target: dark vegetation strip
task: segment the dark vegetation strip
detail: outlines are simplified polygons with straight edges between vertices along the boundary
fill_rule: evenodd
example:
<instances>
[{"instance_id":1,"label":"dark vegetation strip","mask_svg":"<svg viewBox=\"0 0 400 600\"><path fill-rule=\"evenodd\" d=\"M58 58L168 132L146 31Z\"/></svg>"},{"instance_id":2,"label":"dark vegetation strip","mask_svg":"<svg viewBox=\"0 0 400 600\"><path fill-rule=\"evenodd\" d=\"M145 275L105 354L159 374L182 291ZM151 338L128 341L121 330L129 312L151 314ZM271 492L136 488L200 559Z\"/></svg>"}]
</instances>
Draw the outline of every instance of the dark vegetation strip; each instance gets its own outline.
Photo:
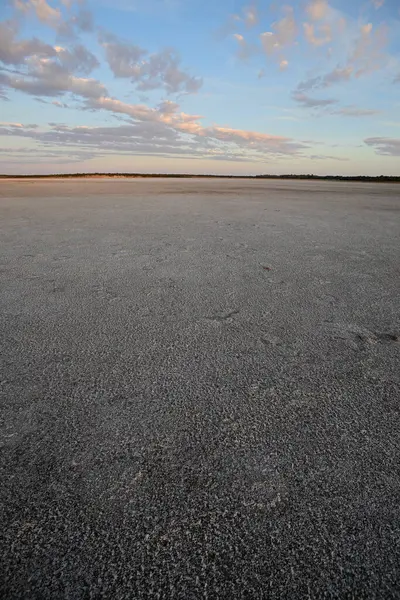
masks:
<instances>
[{"instance_id":1,"label":"dark vegetation strip","mask_svg":"<svg viewBox=\"0 0 400 600\"><path fill-rule=\"evenodd\" d=\"M70 174L25 175L14 175L0 174L0 179L28 179L32 178L39 179L64 178L93 178L97 177L122 178L200 178L223 179L257 179L290 180L315 180L338 181L380 182L400 183L400 176L324 176L310 174L298 175L293 174L277 175L271 175L267 174L251 176L241 175L177 174L152 174L130 173L72 173Z\"/></svg>"}]
</instances>

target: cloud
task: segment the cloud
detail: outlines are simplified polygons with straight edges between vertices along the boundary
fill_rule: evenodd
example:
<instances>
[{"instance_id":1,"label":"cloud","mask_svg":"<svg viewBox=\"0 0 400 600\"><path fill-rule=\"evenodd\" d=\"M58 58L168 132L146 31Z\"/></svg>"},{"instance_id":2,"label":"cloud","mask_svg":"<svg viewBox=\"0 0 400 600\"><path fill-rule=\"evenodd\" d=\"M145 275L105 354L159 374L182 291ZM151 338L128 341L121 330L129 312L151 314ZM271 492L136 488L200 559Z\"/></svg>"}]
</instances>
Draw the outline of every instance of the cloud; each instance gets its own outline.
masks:
<instances>
[{"instance_id":1,"label":"cloud","mask_svg":"<svg viewBox=\"0 0 400 600\"><path fill-rule=\"evenodd\" d=\"M397 157L400 156L400 138L371 137L364 140L364 143L369 146L374 148L375 152L380 155Z\"/></svg>"},{"instance_id":2,"label":"cloud","mask_svg":"<svg viewBox=\"0 0 400 600\"><path fill-rule=\"evenodd\" d=\"M372 3L376 10L380 8L384 5L385 1L386 0L371 0Z\"/></svg>"},{"instance_id":3,"label":"cloud","mask_svg":"<svg viewBox=\"0 0 400 600\"><path fill-rule=\"evenodd\" d=\"M178 111L178 105L173 103L165 109L164 102L156 108L150 108L143 105L134 105L125 103L110 97L95 98L88 102L88 107L105 110L118 114L124 114L135 120L159 123L169 127L177 132L194 136L200 141L205 140L209 142L222 142L263 154L288 155L296 154L306 146L290 138L251 131L235 129L216 125L205 128L200 122L201 116L188 114Z\"/></svg>"},{"instance_id":4,"label":"cloud","mask_svg":"<svg viewBox=\"0 0 400 600\"><path fill-rule=\"evenodd\" d=\"M198 135L203 135L207 137L213 138L227 142L241 145L243 144L262 149L266 152L293 154L303 146L294 142L288 138L261 133L216 126L200 130Z\"/></svg>"},{"instance_id":5,"label":"cloud","mask_svg":"<svg viewBox=\"0 0 400 600\"><path fill-rule=\"evenodd\" d=\"M321 26L317 29L313 24L305 23L303 25L304 29L304 33L307 41L314 46L321 46L331 42L333 38L332 34L332 30L331 26L327 24Z\"/></svg>"},{"instance_id":6,"label":"cloud","mask_svg":"<svg viewBox=\"0 0 400 600\"><path fill-rule=\"evenodd\" d=\"M4 88L0 85L0 100L6 101L10 100L9 99L6 93Z\"/></svg>"},{"instance_id":7,"label":"cloud","mask_svg":"<svg viewBox=\"0 0 400 600\"><path fill-rule=\"evenodd\" d=\"M265 51L269 55L274 53L289 45L293 44L295 40L297 31L297 26L294 17L294 13L292 7L286 7L286 16L272 25L272 31L265 32L261 34L261 41Z\"/></svg>"},{"instance_id":8,"label":"cloud","mask_svg":"<svg viewBox=\"0 0 400 600\"><path fill-rule=\"evenodd\" d=\"M325 88L330 86L341 82L350 80L353 73L353 66L348 66L344 68L336 68L322 77L321 83L321 87Z\"/></svg>"},{"instance_id":9,"label":"cloud","mask_svg":"<svg viewBox=\"0 0 400 600\"><path fill-rule=\"evenodd\" d=\"M19 11L26 14L31 12L35 14L38 19L44 24L52 26L56 26L61 19L61 11L50 6L46 0L14 0L14 6Z\"/></svg>"},{"instance_id":10,"label":"cloud","mask_svg":"<svg viewBox=\"0 0 400 600\"><path fill-rule=\"evenodd\" d=\"M20 124L16 127L9 124L1 126L0 134L29 138L41 147L58 146L71 146L94 152L116 152L203 157L219 160L260 161L268 157L300 156L306 145L291 138L219 125L204 126L200 115L184 113L176 102L165 100L154 108L141 104L130 104L111 97L103 83L89 76L99 65L97 57L81 44L48 45L36 39L18 40L18 27L13 23L2 24L4 31L0 44L0 59L18 69L0 72L0 86L33 95L39 102L44 98L54 98L50 103L60 108L68 108L62 97L71 93L83 101L77 108L93 111L104 110L117 117L122 116L128 121L119 127L92 128L88 127L70 127L52 124L45 130ZM138 90L163 89L171 93L197 91L202 82L182 69L179 55L171 48L152 54L139 46L123 42L103 31L99 33L99 41L105 51L108 64L115 76L130 79ZM288 10L285 18L274 25L274 35L282 46L290 42L293 14ZM285 69L289 63L286 59L277 55L281 69ZM245 41L238 33L236 37L238 43ZM37 5L29 1L30 10Z\"/></svg>"},{"instance_id":11,"label":"cloud","mask_svg":"<svg viewBox=\"0 0 400 600\"><path fill-rule=\"evenodd\" d=\"M159 111L164 114L171 114L176 113L179 109L179 105L175 102L169 100L165 100L160 103L158 107Z\"/></svg>"},{"instance_id":12,"label":"cloud","mask_svg":"<svg viewBox=\"0 0 400 600\"><path fill-rule=\"evenodd\" d=\"M220 127L216 127L212 134L208 129L204 129L204 135L200 136L189 135L171 127L167 123L157 120L144 120L113 127L70 127L64 124L51 123L46 129L20 124L0 124L0 135L30 139L37 143L39 151L52 153L61 147L66 152L71 148L70 153L75 154L79 152L91 153L95 155L110 154L177 156L181 158L193 158L238 161L263 161L266 154L277 157L287 153L281 145L291 141L285 138ZM303 145L292 142L294 146L287 151L291 154L296 153Z\"/></svg>"},{"instance_id":13,"label":"cloud","mask_svg":"<svg viewBox=\"0 0 400 600\"><path fill-rule=\"evenodd\" d=\"M318 21L322 20L327 17L330 9L329 5L327 0L312 0L306 7L306 11L311 19L314 21Z\"/></svg>"},{"instance_id":14,"label":"cloud","mask_svg":"<svg viewBox=\"0 0 400 600\"><path fill-rule=\"evenodd\" d=\"M373 116L381 113L379 110L371 109L364 109L353 106L347 106L332 112L332 114L349 117L364 117Z\"/></svg>"},{"instance_id":15,"label":"cloud","mask_svg":"<svg viewBox=\"0 0 400 600\"><path fill-rule=\"evenodd\" d=\"M292 7L285 7L285 16L280 20L272 24L271 31L261 33L260 38L262 47L266 55L270 57L278 54L279 58L279 61L284 60L284 56L282 56L282 52L295 43L297 32L297 25L294 16L294 12Z\"/></svg>"},{"instance_id":16,"label":"cloud","mask_svg":"<svg viewBox=\"0 0 400 600\"><path fill-rule=\"evenodd\" d=\"M317 77L310 78L306 80L302 81L297 85L296 92L305 92L320 88L318 87L321 87L321 80L322 80L321 76L315 76Z\"/></svg>"},{"instance_id":17,"label":"cloud","mask_svg":"<svg viewBox=\"0 0 400 600\"><path fill-rule=\"evenodd\" d=\"M234 33L243 22L239 15L234 14L229 16L226 22L219 28L214 32L213 36L215 40L220 41L226 38Z\"/></svg>"},{"instance_id":18,"label":"cloud","mask_svg":"<svg viewBox=\"0 0 400 600\"><path fill-rule=\"evenodd\" d=\"M333 85L349 81L353 74L353 66L348 66L344 68L336 68L322 76L316 76L300 82L292 94L292 97L304 105L312 106L313 99L306 95L306 92L308 92L327 88ZM330 101L331 105L334 102Z\"/></svg>"},{"instance_id":19,"label":"cloud","mask_svg":"<svg viewBox=\"0 0 400 600\"><path fill-rule=\"evenodd\" d=\"M141 123L154 124L146 126L147 136L149 135L149 127L153 127L154 136L158 138L169 135L189 137L196 145L213 149L213 155L226 154L233 156L234 153L243 152L243 157L248 158L250 153L255 160L263 156L273 156L278 157L292 155L298 155L306 147L304 143L298 142L290 138L263 133L237 129L215 125L208 127L201 126L201 116L187 114L179 111L179 107L176 103L165 101L155 108L139 105L127 104L109 96L91 97L87 94L86 108L92 110L106 110L114 114L122 114L132 119L132 124L137 125ZM87 139L89 128L79 128L80 135ZM106 129L112 137L113 133L112 129ZM40 141L51 140L42 136ZM0 131L0 135L5 135L4 131ZM33 137L38 138L36 133ZM32 132L28 135L32 137Z\"/></svg>"},{"instance_id":20,"label":"cloud","mask_svg":"<svg viewBox=\"0 0 400 600\"><path fill-rule=\"evenodd\" d=\"M61 0L61 5L67 9L68 18L62 13L61 8L55 8L46 0L13 0L13 4L16 10L20 13L27 16L33 14L40 21L44 24L56 30L58 36L62 39L77 39L77 32L88 32L93 31L94 25L92 12L84 7L86 0ZM71 10L76 5L79 9L77 13L71 15Z\"/></svg>"},{"instance_id":21,"label":"cloud","mask_svg":"<svg viewBox=\"0 0 400 600\"><path fill-rule=\"evenodd\" d=\"M67 19L61 21L57 28L57 34L60 39L77 39L79 31L87 33L94 31L94 20L93 15L88 9L81 9L78 13L71 16Z\"/></svg>"},{"instance_id":22,"label":"cloud","mask_svg":"<svg viewBox=\"0 0 400 600\"><path fill-rule=\"evenodd\" d=\"M326 106L337 102L333 100L315 100L306 93L318 90L325 89L334 85L349 81L354 75L354 66L347 66L343 68L336 68L322 76L316 76L300 82L292 94L292 98L304 106L310 107L317 106ZM350 106L338 110L333 113L344 116L356 116L354 117L368 116L379 113L379 111L360 109L356 107Z\"/></svg>"},{"instance_id":23,"label":"cloud","mask_svg":"<svg viewBox=\"0 0 400 600\"><path fill-rule=\"evenodd\" d=\"M5 21L0 23L0 61L4 64L17 66L25 63L26 59L33 55L44 57L53 57L57 54L53 47L41 41L36 38L32 38L28 40L17 41L16 36L18 32L18 26L16 22L10 21Z\"/></svg>"},{"instance_id":24,"label":"cloud","mask_svg":"<svg viewBox=\"0 0 400 600\"><path fill-rule=\"evenodd\" d=\"M3 126L13 128L23 128L24 126L24 125L20 123L10 122L0 122L0 126Z\"/></svg>"},{"instance_id":25,"label":"cloud","mask_svg":"<svg viewBox=\"0 0 400 600\"><path fill-rule=\"evenodd\" d=\"M54 47L57 53L57 57L62 67L68 72L79 73L87 75L91 73L96 68L100 66L98 59L82 45L78 44L70 50L62 47Z\"/></svg>"},{"instance_id":26,"label":"cloud","mask_svg":"<svg viewBox=\"0 0 400 600\"><path fill-rule=\"evenodd\" d=\"M22 75L6 74L7 73L0 74L0 84L12 89L24 92L31 95L55 97L69 93L75 94L84 98L94 98L106 95L107 91L104 85L95 79L80 77L71 74L58 63L47 59L32 58L29 62L29 68L27 73Z\"/></svg>"},{"instance_id":27,"label":"cloud","mask_svg":"<svg viewBox=\"0 0 400 600\"><path fill-rule=\"evenodd\" d=\"M335 161L346 162L350 160L349 158L344 157L340 157L329 155L310 155L309 158L313 160L331 160Z\"/></svg>"},{"instance_id":28,"label":"cloud","mask_svg":"<svg viewBox=\"0 0 400 600\"><path fill-rule=\"evenodd\" d=\"M259 18L257 6L254 4L247 6L243 9L244 15L244 21L247 27L251 28L257 25L259 21Z\"/></svg>"},{"instance_id":29,"label":"cloud","mask_svg":"<svg viewBox=\"0 0 400 600\"><path fill-rule=\"evenodd\" d=\"M69 93L85 98L93 98L100 97L107 93L105 86L95 79L78 77L65 73L55 73L52 76L51 69L41 76L36 76L32 74L28 76L18 76L6 74L0 74L0 83L12 89L36 96L55 97Z\"/></svg>"},{"instance_id":30,"label":"cloud","mask_svg":"<svg viewBox=\"0 0 400 600\"><path fill-rule=\"evenodd\" d=\"M302 106L306 108L321 108L329 106L337 103L337 100L333 99L316 99L312 98L306 94L299 91L292 92L292 98Z\"/></svg>"},{"instance_id":31,"label":"cloud","mask_svg":"<svg viewBox=\"0 0 400 600\"><path fill-rule=\"evenodd\" d=\"M168 48L158 53L150 54L144 49L138 46L120 41L117 37L103 31L99 35L99 41L105 51L108 64L115 77L122 78L130 78L138 90L145 91L163 88L170 93L184 92L189 93L196 93L202 85L202 79L191 76L181 68L179 55L175 50Z\"/></svg>"},{"instance_id":32,"label":"cloud","mask_svg":"<svg viewBox=\"0 0 400 600\"><path fill-rule=\"evenodd\" d=\"M117 37L105 32L100 32L99 37L99 41L101 45L105 50L107 62L115 77L132 77L137 76L140 72L140 62L148 52L139 46L118 41Z\"/></svg>"},{"instance_id":33,"label":"cloud","mask_svg":"<svg viewBox=\"0 0 400 600\"><path fill-rule=\"evenodd\" d=\"M258 47L253 44L247 43L242 34L234 34L233 38L237 41L239 48L237 53L237 57L239 60L246 61L253 56L259 52Z\"/></svg>"},{"instance_id":34,"label":"cloud","mask_svg":"<svg viewBox=\"0 0 400 600\"><path fill-rule=\"evenodd\" d=\"M45 145L34 148L36 150L32 153L32 147L14 147L12 146L0 148L1 158L2 165L21 165L21 161L24 164L47 164L60 163L64 164L77 163L92 159L97 156L101 156L102 153L93 149L88 150L76 148L59 148L55 147L51 148Z\"/></svg>"},{"instance_id":35,"label":"cloud","mask_svg":"<svg viewBox=\"0 0 400 600\"><path fill-rule=\"evenodd\" d=\"M0 23L0 61L5 65L12 65L18 67L18 71L0 73L0 85L36 96L59 96L69 92L85 98L91 98L107 95L108 93L104 85L93 78L82 77L90 74L99 64L97 58L81 44L75 45L68 49L58 46L53 47L35 38L28 40L18 40L16 37L18 29L15 23L9 21Z\"/></svg>"},{"instance_id":36,"label":"cloud","mask_svg":"<svg viewBox=\"0 0 400 600\"><path fill-rule=\"evenodd\" d=\"M263 160L272 158L293 157L304 158L308 144L288 137L230 127L226 124L206 124L201 115L184 113L176 102L165 100L154 107L122 101L110 95L105 85L93 77L93 71L100 66L98 58L80 43L64 43L56 36L73 34L80 30L91 30L93 26L91 12L73 14L72 2L63 0L63 7L55 9L49 4L50 0L14 0L24 6L19 11L40 13L42 22L52 25L59 45L51 46L36 38L21 40L16 22L0 23L0 60L15 69L5 68L0 74L0 85L32 95L38 99L47 98L46 103L64 109L70 107L90 111L106 111L121 122L117 127L71 127L53 123L46 128L30 125L0 124L0 134L31 139L41 148L58 147L72 147L74 152L144 154L204 157L219 160ZM156 89L168 94L194 93L202 86L202 80L191 75L182 64L180 56L174 49L168 48L152 53L138 45L126 42L105 31L98 31L98 39L114 77L130 80L139 92ZM327 73L300 83L291 96L300 107L322 110L326 113L352 117L366 117L378 112L353 106L338 108L337 100L330 98L312 98L308 92L323 89L353 77L364 61L363 50L375 52L375 45L370 43L377 32L369 23L360 27L358 35L349 54L349 60ZM287 50L296 43L298 28L292 7L285 7L283 17L272 24L269 30L253 37L258 40L258 49L273 59L282 71L288 68ZM333 35L329 23L324 23L328 4L320 0L309 4L307 10L311 22L304 25L304 31L309 43L317 48L331 41ZM258 50L248 40L249 33L234 33L239 58L246 59ZM238 22L249 28L258 24L257 8L253 4L245 8ZM61 11L61 19L56 18L55 14L46 12L48 7L57 13ZM67 94L76 95L75 101L70 102ZM330 158L316 154L314 159Z\"/></svg>"},{"instance_id":37,"label":"cloud","mask_svg":"<svg viewBox=\"0 0 400 600\"><path fill-rule=\"evenodd\" d=\"M58 101L53 101L50 103L59 108L69 108L69 105L65 103Z\"/></svg>"},{"instance_id":38,"label":"cloud","mask_svg":"<svg viewBox=\"0 0 400 600\"><path fill-rule=\"evenodd\" d=\"M355 43L352 51L348 58L347 65L354 69L354 76L357 78L363 75L371 73L382 68L387 60L387 56L384 51L388 43L388 28L384 25L376 28L375 29L371 23L360 26L359 35Z\"/></svg>"},{"instance_id":39,"label":"cloud","mask_svg":"<svg viewBox=\"0 0 400 600\"><path fill-rule=\"evenodd\" d=\"M383 50L388 41L387 31L386 27L380 27L374 30L373 26L369 23L359 27L358 32L344 66L338 66L324 75L314 77L299 83L297 89L301 91L309 91L313 89L322 89L338 83L345 82L350 80L372 72L380 68L384 64L386 57Z\"/></svg>"},{"instance_id":40,"label":"cloud","mask_svg":"<svg viewBox=\"0 0 400 600\"><path fill-rule=\"evenodd\" d=\"M56 29L58 28L62 21L62 12L60 8L54 8L48 0L12 0L13 5L17 11L25 15L34 14L38 20L47 25ZM92 21L91 12L82 8L77 15L71 17L71 23L74 23L83 30L87 30L88 23ZM85 4L85 0L59 0L62 6L69 10L75 5L81 6Z\"/></svg>"},{"instance_id":41,"label":"cloud","mask_svg":"<svg viewBox=\"0 0 400 600\"><path fill-rule=\"evenodd\" d=\"M304 36L307 43L316 48L329 44L331 45L327 52L331 55L335 47L340 42L340 53L345 43L345 33L347 26L347 21L339 12L335 10L326 2L319 2L310 3L306 8L311 22L303 22L303 28Z\"/></svg>"},{"instance_id":42,"label":"cloud","mask_svg":"<svg viewBox=\"0 0 400 600\"><path fill-rule=\"evenodd\" d=\"M93 30L94 26L94 22L92 13L86 9L81 9L78 13L71 18L72 24L80 30L84 32L89 32Z\"/></svg>"},{"instance_id":43,"label":"cloud","mask_svg":"<svg viewBox=\"0 0 400 600\"><path fill-rule=\"evenodd\" d=\"M330 59L335 49L342 58L333 69L326 73L301 82L298 86L296 91L307 92L328 87L360 78L382 69L390 63L390 57L386 51L389 41L389 28L385 25L376 27L371 23L361 23L348 22L325 1L317 0L309 4L306 9L313 21L322 21L322 24L310 23L303 23L305 38L310 45L318 47L328 44L332 44L329 50Z\"/></svg>"},{"instance_id":44,"label":"cloud","mask_svg":"<svg viewBox=\"0 0 400 600\"><path fill-rule=\"evenodd\" d=\"M214 35L215 39L223 39L235 33L240 26L245 25L249 29L255 27L259 22L259 16L256 2L251 4L244 6L240 14L230 14L225 24L216 31Z\"/></svg>"}]
</instances>

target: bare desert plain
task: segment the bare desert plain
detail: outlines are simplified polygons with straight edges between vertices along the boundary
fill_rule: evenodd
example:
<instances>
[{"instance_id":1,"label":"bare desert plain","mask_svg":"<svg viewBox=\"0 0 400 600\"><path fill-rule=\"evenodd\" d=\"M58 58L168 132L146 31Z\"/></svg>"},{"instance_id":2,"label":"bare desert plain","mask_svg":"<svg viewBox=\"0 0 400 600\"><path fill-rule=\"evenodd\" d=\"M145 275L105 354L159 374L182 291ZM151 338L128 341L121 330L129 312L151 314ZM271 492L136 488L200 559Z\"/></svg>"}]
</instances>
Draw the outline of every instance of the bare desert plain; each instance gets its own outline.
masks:
<instances>
[{"instance_id":1,"label":"bare desert plain","mask_svg":"<svg viewBox=\"0 0 400 600\"><path fill-rule=\"evenodd\" d=\"M0 181L1 418L1 597L7 599L245 599L400 598L400 185L381 183L193 179L43 180Z\"/></svg>"}]
</instances>

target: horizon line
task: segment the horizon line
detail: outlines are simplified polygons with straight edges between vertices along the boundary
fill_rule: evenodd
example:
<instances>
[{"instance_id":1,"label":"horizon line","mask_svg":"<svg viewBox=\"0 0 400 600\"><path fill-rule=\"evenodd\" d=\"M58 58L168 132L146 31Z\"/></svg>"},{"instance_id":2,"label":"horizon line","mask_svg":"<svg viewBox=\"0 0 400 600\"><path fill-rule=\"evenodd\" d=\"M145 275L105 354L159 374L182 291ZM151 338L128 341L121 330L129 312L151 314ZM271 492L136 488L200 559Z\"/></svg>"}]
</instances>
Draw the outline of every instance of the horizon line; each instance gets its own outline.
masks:
<instances>
[{"instance_id":1,"label":"horizon line","mask_svg":"<svg viewBox=\"0 0 400 600\"><path fill-rule=\"evenodd\" d=\"M376 176L364 175L326 175L304 174L284 174L280 175L276 174L244 175L204 174L178 173L129 173L83 172L77 173L62 173L40 174L0 174L0 179L23 179L70 178L92 178L96 177L123 178L209 178L232 179L278 179L327 180L356 181L377 181L400 182L400 176L396 175L380 175Z\"/></svg>"}]
</instances>

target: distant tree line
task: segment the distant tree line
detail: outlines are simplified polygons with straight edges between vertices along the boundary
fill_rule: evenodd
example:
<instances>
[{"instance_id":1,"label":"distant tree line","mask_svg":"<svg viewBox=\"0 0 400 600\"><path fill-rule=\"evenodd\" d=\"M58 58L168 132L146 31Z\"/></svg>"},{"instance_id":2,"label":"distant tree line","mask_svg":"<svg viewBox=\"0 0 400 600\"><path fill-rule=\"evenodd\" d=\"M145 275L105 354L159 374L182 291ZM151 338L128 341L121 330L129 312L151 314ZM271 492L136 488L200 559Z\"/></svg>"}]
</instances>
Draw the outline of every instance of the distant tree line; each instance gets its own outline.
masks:
<instances>
[{"instance_id":1,"label":"distant tree line","mask_svg":"<svg viewBox=\"0 0 400 600\"><path fill-rule=\"evenodd\" d=\"M369 182L395 182L400 183L400 176L344 176L340 175L334 176L327 175L325 176L310 174L291 174L277 175L265 174L252 176L240 175L213 175L205 174L201 175L193 174L168 174L156 173L152 174L132 173L73 173L69 174L28 175L14 175L0 174L0 179L20 179L37 178L41 179L62 178L93 178L97 177L124 178L202 178L225 179L259 179L302 180L350 181Z\"/></svg>"},{"instance_id":2,"label":"distant tree line","mask_svg":"<svg viewBox=\"0 0 400 600\"><path fill-rule=\"evenodd\" d=\"M349 181L363 181L370 182L368 181L387 182L400 182L400 176L382 176L384 175L376 176L347 176L337 175L333 176L327 175L323 176L311 174L304 174L300 175L296 174L272 175L264 174L266 175L258 175L254 177L257 179L289 179L312 180L326 180Z\"/></svg>"}]
</instances>

